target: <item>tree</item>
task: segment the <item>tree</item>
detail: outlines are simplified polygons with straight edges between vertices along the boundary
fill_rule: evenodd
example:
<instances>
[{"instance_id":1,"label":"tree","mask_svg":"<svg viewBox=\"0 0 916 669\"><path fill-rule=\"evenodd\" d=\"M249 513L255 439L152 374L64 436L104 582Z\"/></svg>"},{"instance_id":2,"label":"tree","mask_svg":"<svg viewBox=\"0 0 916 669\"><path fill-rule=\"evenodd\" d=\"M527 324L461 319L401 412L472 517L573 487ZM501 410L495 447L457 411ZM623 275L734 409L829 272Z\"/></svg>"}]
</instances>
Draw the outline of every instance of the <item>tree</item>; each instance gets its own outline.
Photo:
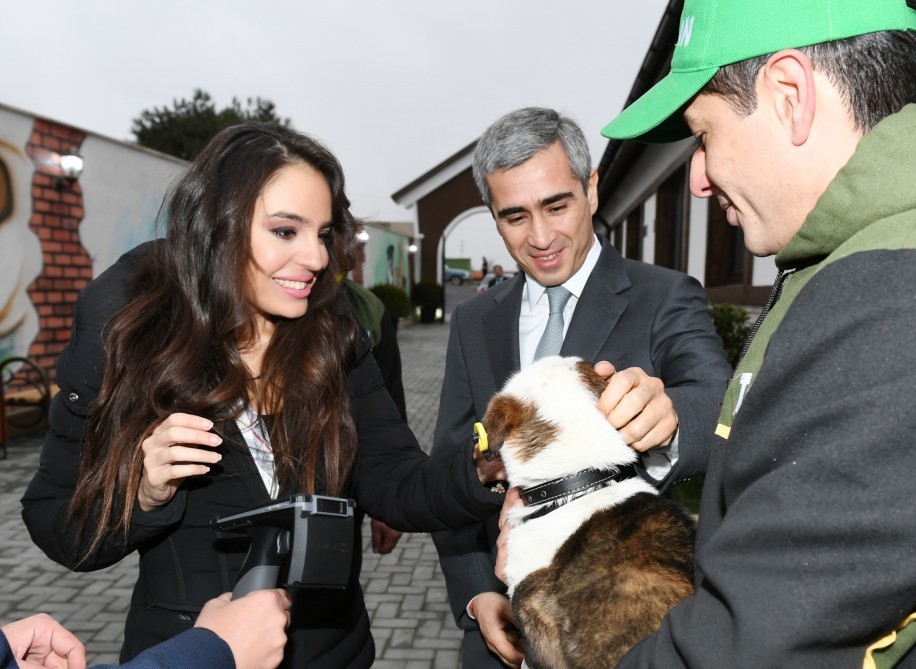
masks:
<instances>
[{"instance_id":1,"label":"tree","mask_svg":"<svg viewBox=\"0 0 916 669\"><path fill-rule=\"evenodd\" d=\"M132 132L140 145L187 160L192 160L214 135L224 128L242 121L252 120L278 123L290 127L290 121L277 116L273 102L260 98L247 98L244 108L237 98L233 98L230 106L218 111L210 95L200 89L195 89L191 99L173 100L173 108L161 107L143 111L133 122Z\"/></svg>"}]
</instances>

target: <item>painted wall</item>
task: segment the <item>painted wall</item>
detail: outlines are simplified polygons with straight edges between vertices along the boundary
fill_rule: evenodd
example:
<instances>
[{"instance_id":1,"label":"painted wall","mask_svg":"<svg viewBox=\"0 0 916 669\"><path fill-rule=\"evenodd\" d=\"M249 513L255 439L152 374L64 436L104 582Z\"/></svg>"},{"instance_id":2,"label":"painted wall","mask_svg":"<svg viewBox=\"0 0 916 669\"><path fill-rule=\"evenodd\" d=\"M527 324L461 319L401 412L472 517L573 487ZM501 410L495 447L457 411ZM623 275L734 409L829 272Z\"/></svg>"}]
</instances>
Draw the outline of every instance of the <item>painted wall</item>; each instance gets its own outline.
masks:
<instances>
[{"instance_id":1,"label":"painted wall","mask_svg":"<svg viewBox=\"0 0 916 669\"><path fill-rule=\"evenodd\" d=\"M378 227L366 225L369 238L365 245L365 260L362 270L363 285L369 288L381 284L395 285L409 294L411 283L416 282L417 272L411 273L410 269L411 255L408 251L410 239L403 235Z\"/></svg>"},{"instance_id":2,"label":"painted wall","mask_svg":"<svg viewBox=\"0 0 916 669\"><path fill-rule=\"evenodd\" d=\"M84 133L78 129L0 106L0 293L0 359L14 355L31 357L53 377L58 355L69 338L74 303L80 290L93 278L110 266L122 252L151 237L158 208L169 184L184 168L184 162L125 143ZM60 173L59 154L78 153L84 158L84 170L78 180L64 180Z\"/></svg>"},{"instance_id":3,"label":"painted wall","mask_svg":"<svg viewBox=\"0 0 916 669\"><path fill-rule=\"evenodd\" d=\"M85 161L84 172L79 181L82 185L85 215L81 225L81 238L93 262L93 275L97 275L116 261L123 252L154 236L154 227L166 190L182 172L186 164L182 161L134 146L89 135L82 144L82 155Z\"/></svg>"},{"instance_id":4,"label":"painted wall","mask_svg":"<svg viewBox=\"0 0 916 669\"><path fill-rule=\"evenodd\" d=\"M27 355L30 344L38 333L39 319L36 307L29 298L27 288L41 272L42 252L38 237L28 228L32 211L31 196L33 165L25 150L32 132L32 120L0 108L0 359Z\"/></svg>"}]
</instances>

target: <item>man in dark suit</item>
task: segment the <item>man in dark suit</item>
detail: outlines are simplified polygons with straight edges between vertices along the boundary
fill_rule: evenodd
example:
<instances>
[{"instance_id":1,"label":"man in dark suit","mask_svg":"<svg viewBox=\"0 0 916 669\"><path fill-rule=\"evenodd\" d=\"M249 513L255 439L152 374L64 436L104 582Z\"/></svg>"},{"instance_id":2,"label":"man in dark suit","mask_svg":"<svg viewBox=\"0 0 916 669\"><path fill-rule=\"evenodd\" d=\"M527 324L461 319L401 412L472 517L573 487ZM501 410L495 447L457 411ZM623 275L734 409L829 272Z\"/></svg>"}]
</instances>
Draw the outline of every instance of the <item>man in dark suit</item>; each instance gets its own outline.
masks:
<instances>
[{"instance_id":1,"label":"man in dark suit","mask_svg":"<svg viewBox=\"0 0 916 669\"><path fill-rule=\"evenodd\" d=\"M511 277L506 276L503 272L503 269L501 265L498 264L493 266L493 272L494 276L489 280L487 286L491 288L497 285L506 281L509 281Z\"/></svg>"},{"instance_id":2,"label":"man in dark suit","mask_svg":"<svg viewBox=\"0 0 916 669\"><path fill-rule=\"evenodd\" d=\"M529 365L536 357L556 290L564 294L560 355L577 355L597 365L598 372L611 378L599 405L624 438L641 456L640 473L662 490L705 470L708 444L731 371L712 323L704 291L694 279L678 272L622 258L612 246L598 241L591 219L597 208L597 179L582 132L574 122L552 110L529 108L510 113L491 126L479 140L474 157L474 179L507 247L521 270L515 277L459 305L452 314L446 368L433 449L467 448L474 423L483 417L489 399L512 373ZM466 529L434 534L457 625L465 631L463 658L465 668L517 666L522 658L504 586L494 575L496 516Z\"/></svg>"}]
</instances>

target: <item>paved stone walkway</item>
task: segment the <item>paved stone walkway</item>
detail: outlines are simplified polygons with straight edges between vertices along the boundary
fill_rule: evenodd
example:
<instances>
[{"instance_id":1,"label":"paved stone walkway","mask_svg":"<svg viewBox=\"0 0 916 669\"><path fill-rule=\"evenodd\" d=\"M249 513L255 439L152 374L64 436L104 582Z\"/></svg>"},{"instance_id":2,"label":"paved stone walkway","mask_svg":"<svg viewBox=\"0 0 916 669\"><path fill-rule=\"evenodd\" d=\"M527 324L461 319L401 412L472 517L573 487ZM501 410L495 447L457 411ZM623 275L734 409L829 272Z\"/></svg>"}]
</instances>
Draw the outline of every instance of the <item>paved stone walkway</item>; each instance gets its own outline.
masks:
<instances>
[{"instance_id":1,"label":"paved stone walkway","mask_svg":"<svg viewBox=\"0 0 916 669\"><path fill-rule=\"evenodd\" d=\"M41 435L15 437L10 443L8 460L0 461L0 624L41 611L51 614L85 642L91 663L116 662L121 643L124 620L136 574L138 558L134 555L107 569L88 573L72 573L50 561L33 545L21 521L19 500L38 463ZM381 556L372 553L367 521L364 525L363 585L377 647L375 668L384 669L453 669L458 667L461 634L454 626L434 545L427 534L404 535L392 554ZM443 324L412 324L399 330L409 422L425 451L430 448L436 418L449 328Z\"/></svg>"}]
</instances>

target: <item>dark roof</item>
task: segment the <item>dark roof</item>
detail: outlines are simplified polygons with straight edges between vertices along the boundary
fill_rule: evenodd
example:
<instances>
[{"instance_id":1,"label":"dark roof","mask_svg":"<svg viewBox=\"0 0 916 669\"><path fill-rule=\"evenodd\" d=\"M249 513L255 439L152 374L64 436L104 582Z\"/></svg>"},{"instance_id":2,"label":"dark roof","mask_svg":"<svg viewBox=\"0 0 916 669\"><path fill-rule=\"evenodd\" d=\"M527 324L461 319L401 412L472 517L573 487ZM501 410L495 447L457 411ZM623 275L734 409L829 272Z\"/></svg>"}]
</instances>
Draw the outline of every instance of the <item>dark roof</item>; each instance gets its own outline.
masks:
<instances>
[{"instance_id":1,"label":"dark roof","mask_svg":"<svg viewBox=\"0 0 916 669\"><path fill-rule=\"evenodd\" d=\"M465 158L475 150L478 140L475 140L465 147L432 168L425 173L391 195L392 199L398 203L405 195L453 164Z\"/></svg>"},{"instance_id":2,"label":"dark roof","mask_svg":"<svg viewBox=\"0 0 916 669\"><path fill-rule=\"evenodd\" d=\"M679 21L683 8L684 0L670 0L632 87L624 109L647 91L666 75L670 68L671 60L679 29ZM618 183L642 152L645 145L638 142L614 139L609 141L597 168L599 176L599 198Z\"/></svg>"}]
</instances>

